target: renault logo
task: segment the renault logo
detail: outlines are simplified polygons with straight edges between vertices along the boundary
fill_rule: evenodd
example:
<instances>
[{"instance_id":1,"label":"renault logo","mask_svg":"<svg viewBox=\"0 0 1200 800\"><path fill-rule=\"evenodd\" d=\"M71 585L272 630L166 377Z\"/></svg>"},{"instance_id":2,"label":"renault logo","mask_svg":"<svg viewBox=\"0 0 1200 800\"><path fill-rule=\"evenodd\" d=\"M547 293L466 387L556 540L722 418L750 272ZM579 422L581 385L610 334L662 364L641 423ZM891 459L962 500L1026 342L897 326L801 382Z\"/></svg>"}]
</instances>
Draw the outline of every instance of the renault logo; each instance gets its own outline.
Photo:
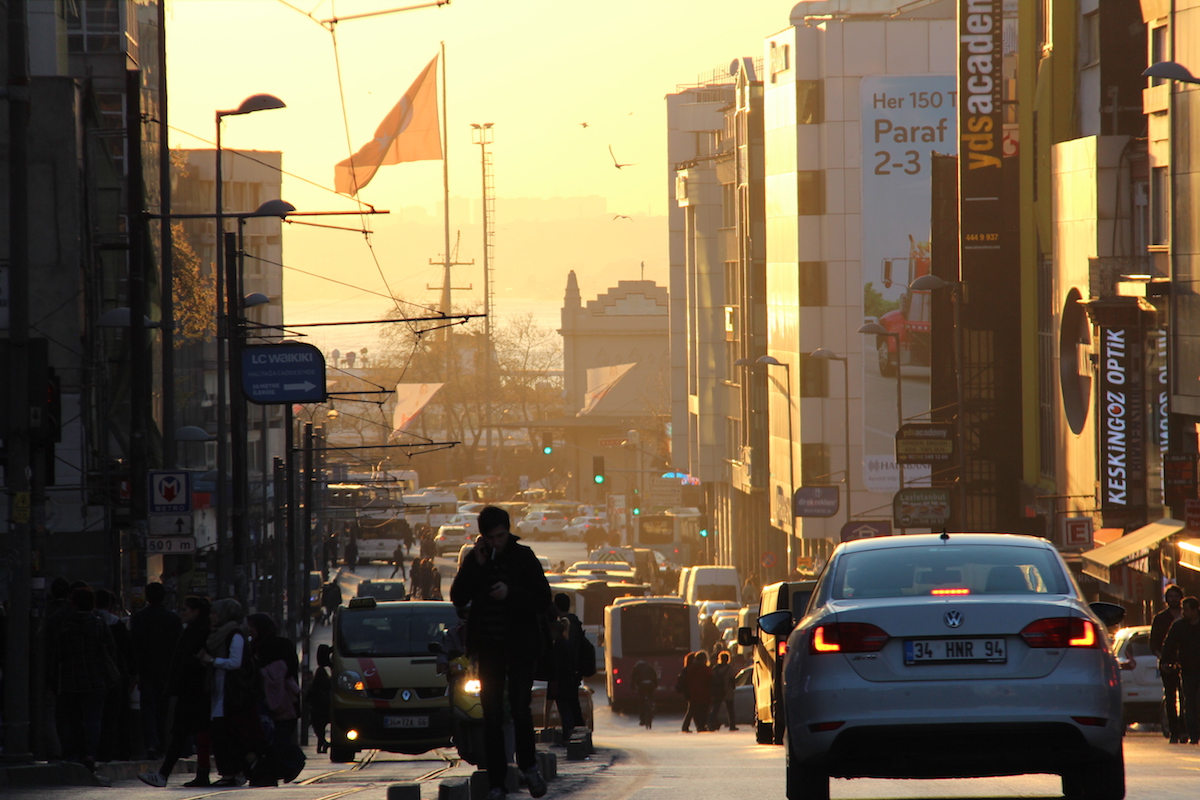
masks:
<instances>
[{"instance_id":1,"label":"renault logo","mask_svg":"<svg viewBox=\"0 0 1200 800\"><path fill-rule=\"evenodd\" d=\"M947 626L951 628L957 628L961 626L963 619L961 612L956 610L946 611L944 615L944 621Z\"/></svg>"},{"instance_id":2,"label":"renault logo","mask_svg":"<svg viewBox=\"0 0 1200 800\"><path fill-rule=\"evenodd\" d=\"M401 694L402 699L405 701L411 700L412 692L408 689L404 689Z\"/></svg>"}]
</instances>

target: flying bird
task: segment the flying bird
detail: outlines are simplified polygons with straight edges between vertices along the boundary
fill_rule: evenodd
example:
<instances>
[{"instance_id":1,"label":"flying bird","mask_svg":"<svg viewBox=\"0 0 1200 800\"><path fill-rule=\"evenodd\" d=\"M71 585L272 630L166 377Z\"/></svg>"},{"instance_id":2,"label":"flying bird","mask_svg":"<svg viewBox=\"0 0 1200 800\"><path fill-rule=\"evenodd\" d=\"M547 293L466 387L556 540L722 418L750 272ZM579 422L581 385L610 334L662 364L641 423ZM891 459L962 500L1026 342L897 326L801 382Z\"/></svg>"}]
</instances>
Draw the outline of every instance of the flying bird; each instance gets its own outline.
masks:
<instances>
[{"instance_id":1,"label":"flying bird","mask_svg":"<svg viewBox=\"0 0 1200 800\"><path fill-rule=\"evenodd\" d=\"M622 163L618 162L610 144L608 147L609 151L614 163L614 166L618 169L628 166L637 165L634 163Z\"/></svg>"},{"instance_id":2,"label":"flying bird","mask_svg":"<svg viewBox=\"0 0 1200 800\"><path fill-rule=\"evenodd\" d=\"M587 122L582 122L580 123L579 123L581 127L585 129L589 127L589 123Z\"/></svg>"},{"instance_id":3,"label":"flying bird","mask_svg":"<svg viewBox=\"0 0 1200 800\"><path fill-rule=\"evenodd\" d=\"M614 221L618 219L624 219L631 220L632 218L628 215L615 214L613 218Z\"/></svg>"}]
</instances>

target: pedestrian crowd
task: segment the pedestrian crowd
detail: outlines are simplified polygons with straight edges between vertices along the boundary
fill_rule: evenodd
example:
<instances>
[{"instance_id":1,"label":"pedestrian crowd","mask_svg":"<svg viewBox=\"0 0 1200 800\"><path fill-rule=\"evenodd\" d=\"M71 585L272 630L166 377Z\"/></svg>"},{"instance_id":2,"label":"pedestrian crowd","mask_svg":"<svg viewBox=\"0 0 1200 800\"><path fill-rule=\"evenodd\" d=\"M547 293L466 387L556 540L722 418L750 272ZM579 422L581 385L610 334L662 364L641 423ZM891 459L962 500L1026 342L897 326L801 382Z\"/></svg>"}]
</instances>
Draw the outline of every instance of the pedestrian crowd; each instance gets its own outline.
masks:
<instances>
[{"instance_id":1,"label":"pedestrian crowd","mask_svg":"<svg viewBox=\"0 0 1200 800\"><path fill-rule=\"evenodd\" d=\"M179 614L167 607L165 586L155 581L144 586L145 607L127 616L113 592L57 577L50 584L46 612L37 632L38 652L44 654L46 685L40 704L37 749L48 760L73 760L95 773L99 762L144 759L161 762L157 770L138 775L148 785L164 787L180 759L196 754L197 773L185 786L275 785L295 779L304 765L304 755L296 741L299 715L300 677L295 645L280 634L274 619L264 613L245 615L239 602L229 597L212 602L200 596L184 597ZM219 777L209 778L214 765Z\"/></svg>"},{"instance_id":2,"label":"pedestrian crowd","mask_svg":"<svg viewBox=\"0 0 1200 800\"><path fill-rule=\"evenodd\" d=\"M1159 669L1164 691L1163 700L1170 743L1200 745L1200 599L1191 596L1185 597L1182 589L1173 583L1164 589L1165 608L1152 619L1149 647L1159 660Z\"/></svg>"},{"instance_id":3,"label":"pedestrian crowd","mask_svg":"<svg viewBox=\"0 0 1200 800\"><path fill-rule=\"evenodd\" d=\"M725 711L725 723L731 731L737 730L734 714L734 679L736 672L730 651L720 642L713 645L711 661L708 651L701 650L687 654L684 660L684 666L676 678L675 691L682 696L686 704L686 710L681 729L685 733L690 732L693 722L697 732L709 732L719 730L721 712Z\"/></svg>"}]
</instances>

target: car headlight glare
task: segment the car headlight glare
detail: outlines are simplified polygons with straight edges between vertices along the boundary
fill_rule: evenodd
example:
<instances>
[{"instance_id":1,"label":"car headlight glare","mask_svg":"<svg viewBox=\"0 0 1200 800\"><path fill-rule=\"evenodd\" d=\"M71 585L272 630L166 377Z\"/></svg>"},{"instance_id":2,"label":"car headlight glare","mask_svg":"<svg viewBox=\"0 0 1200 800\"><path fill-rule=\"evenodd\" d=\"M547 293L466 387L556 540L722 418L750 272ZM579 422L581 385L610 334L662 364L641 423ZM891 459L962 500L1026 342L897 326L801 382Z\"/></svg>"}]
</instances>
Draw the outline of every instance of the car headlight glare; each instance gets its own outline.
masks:
<instances>
[{"instance_id":1,"label":"car headlight glare","mask_svg":"<svg viewBox=\"0 0 1200 800\"><path fill-rule=\"evenodd\" d=\"M466 693L475 695L478 694L481 690L482 685L480 680L476 678L472 678L465 681L463 688Z\"/></svg>"}]
</instances>

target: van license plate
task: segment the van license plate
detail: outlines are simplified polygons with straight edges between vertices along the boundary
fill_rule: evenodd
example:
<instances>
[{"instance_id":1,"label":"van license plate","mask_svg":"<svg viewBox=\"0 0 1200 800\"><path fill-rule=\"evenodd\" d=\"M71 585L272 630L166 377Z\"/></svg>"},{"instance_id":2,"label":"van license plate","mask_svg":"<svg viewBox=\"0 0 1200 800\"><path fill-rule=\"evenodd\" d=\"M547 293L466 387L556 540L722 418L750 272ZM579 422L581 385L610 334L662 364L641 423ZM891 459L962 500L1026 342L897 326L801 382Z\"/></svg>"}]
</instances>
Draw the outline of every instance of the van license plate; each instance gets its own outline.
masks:
<instances>
[{"instance_id":1,"label":"van license plate","mask_svg":"<svg viewBox=\"0 0 1200 800\"><path fill-rule=\"evenodd\" d=\"M974 639L952 639L908 640L904 641L906 665L933 663L973 662L978 663L1001 664L1006 663L1006 642L1004 638L988 639L976 638Z\"/></svg>"},{"instance_id":2,"label":"van license plate","mask_svg":"<svg viewBox=\"0 0 1200 800\"><path fill-rule=\"evenodd\" d=\"M429 726L429 720L428 716L387 716L385 719L385 728L393 729L400 728L406 729L413 728L425 728Z\"/></svg>"}]
</instances>

